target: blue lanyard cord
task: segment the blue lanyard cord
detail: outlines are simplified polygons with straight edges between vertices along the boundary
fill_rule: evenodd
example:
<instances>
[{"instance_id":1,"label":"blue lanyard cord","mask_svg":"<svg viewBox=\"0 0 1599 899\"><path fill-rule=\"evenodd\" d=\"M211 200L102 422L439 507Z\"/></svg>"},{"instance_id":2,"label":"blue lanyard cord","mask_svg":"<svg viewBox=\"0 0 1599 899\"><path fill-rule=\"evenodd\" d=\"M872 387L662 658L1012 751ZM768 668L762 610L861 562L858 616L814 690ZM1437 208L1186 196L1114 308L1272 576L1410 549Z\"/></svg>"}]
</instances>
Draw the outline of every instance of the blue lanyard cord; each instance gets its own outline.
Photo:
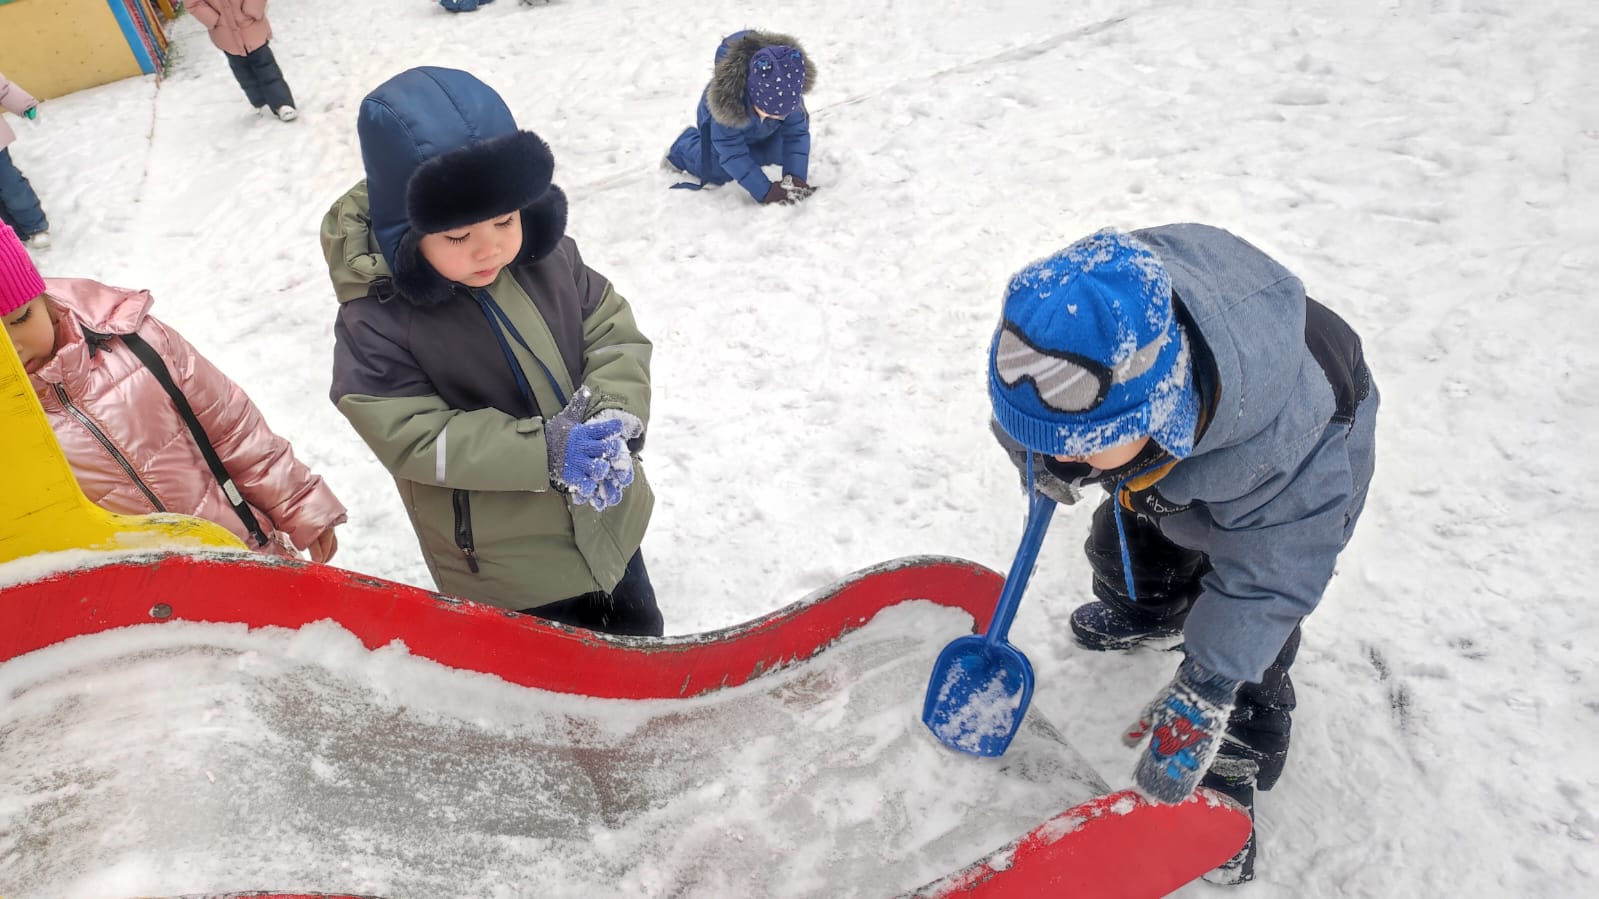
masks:
<instances>
[{"instance_id":1,"label":"blue lanyard cord","mask_svg":"<svg viewBox=\"0 0 1599 899\"><path fill-rule=\"evenodd\" d=\"M1129 598L1134 603L1138 602L1132 571L1132 566L1119 497L1122 490L1130 476L1117 481L1111 494L1112 507L1116 528L1125 584ZM1027 476L1028 496L1030 501L1034 490L1034 453L1029 449L1027 453Z\"/></svg>"},{"instance_id":2,"label":"blue lanyard cord","mask_svg":"<svg viewBox=\"0 0 1599 899\"><path fill-rule=\"evenodd\" d=\"M1129 600L1133 603L1138 603L1132 570L1132 564L1122 516L1123 510L1120 503L1120 493L1127 481L1126 477L1116 483L1112 498L1112 511L1115 518L1120 554L1123 568L1124 582L1128 592Z\"/></svg>"},{"instance_id":3,"label":"blue lanyard cord","mask_svg":"<svg viewBox=\"0 0 1599 899\"><path fill-rule=\"evenodd\" d=\"M485 290L477 289L472 292L494 329L496 338L511 368L519 389L534 410L538 410L539 406L532 393L530 385L506 338L506 331L526 350L543 371L562 408L567 405L568 399L550 369L532 349L506 314Z\"/></svg>"}]
</instances>

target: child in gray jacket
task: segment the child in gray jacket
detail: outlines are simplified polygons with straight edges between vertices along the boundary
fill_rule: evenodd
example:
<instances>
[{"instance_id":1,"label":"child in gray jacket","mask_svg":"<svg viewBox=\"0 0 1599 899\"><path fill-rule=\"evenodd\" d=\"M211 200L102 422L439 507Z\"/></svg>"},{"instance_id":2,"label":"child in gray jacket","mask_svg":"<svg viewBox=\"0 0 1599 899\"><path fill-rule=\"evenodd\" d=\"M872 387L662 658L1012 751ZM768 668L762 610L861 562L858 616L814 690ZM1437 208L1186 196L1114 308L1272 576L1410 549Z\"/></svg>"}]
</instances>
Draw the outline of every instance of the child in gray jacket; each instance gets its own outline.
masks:
<instances>
[{"instance_id":1,"label":"child in gray jacket","mask_svg":"<svg viewBox=\"0 0 1599 899\"><path fill-rule=\"evenodd\" d=\"M990 352L989 384L997 435L1019 464L1033 467L1033 486L1061 502L1074 502L1082 488L1098 483L1110 494L1095 511L1087 546L1096 600L1075 609L1069 622L1078 644L1097 651L1182 642L1185 656L1175 678L1124 736L1130 747L1150 738L1134 772L1138 788L1156 801L1180 802L1202 783L1232 796L1253 811L1254 789L1269 790L1284 769L1295 697L1288 673L1300 641L1300 621L1316 607L1362 510L1374 464L1374 424L1379 401L1357 335L1334 313L1308 297L1300 280L1265 254L1224 230L1182 223L1132 233L1102 230L1023 270L1012 278ZM1223 884L1252 880L1256 848L1254 833L1236 858L1206 878Z\"/></svg>"}]
</instances>

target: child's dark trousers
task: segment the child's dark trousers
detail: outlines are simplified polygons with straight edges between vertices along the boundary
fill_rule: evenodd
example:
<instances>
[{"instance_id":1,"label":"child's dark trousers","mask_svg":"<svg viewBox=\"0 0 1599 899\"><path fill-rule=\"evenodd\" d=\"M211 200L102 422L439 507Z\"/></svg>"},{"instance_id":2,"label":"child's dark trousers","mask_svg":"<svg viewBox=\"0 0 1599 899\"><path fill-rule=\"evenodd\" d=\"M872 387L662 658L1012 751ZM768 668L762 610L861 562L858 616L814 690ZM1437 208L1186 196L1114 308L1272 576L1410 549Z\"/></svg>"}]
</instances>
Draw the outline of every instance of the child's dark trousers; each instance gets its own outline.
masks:
<instances>
[{"instance_id":1,"label":"child's dark trousers","mask_svg":"<svg viewBox=\"0 0 1599 899\"><path fill-rule=\"evenodd\" d=\"M1096 598L1153 625L1180 623L1200 592L1200 580L1211 567L1203 552L1183 548L1166 539L1152 520L1118 508L1108 498L1096 510L1086 550L1093 572L1093 591ZM1222 755L1252 761L1259 767L1254 779L1256 788L1270 790L1282 773L1288 753L1292 712L1297 704L1289 672L1297 653L1302 633L1297 625L1259 681L1242 685L1228 725ZM1114 514L1122 514L1137 600L1127 594Z\"/></svg>"},{"instance_id":2,"label":"child's dark trousers","mask_svg":"<svg viewBox=\"0 0 1599 899\"><path fill-rule=\"evenodd\" d=\"M281 106L295 106L294 99L271 50L269 44L264 44L244 57L225 53L229 66L251 105L258 108L265 106L275 113Z\"/></svg>"},{"instance_id":3,"label":"child's dark trousers","mask_svg":"<svg viewBox=\"0 0 1599 899\"><path fill-rule=\"evenodd\" d=\"M640 550L631 558L621 579L610 592L597 591L523 610L520 612L548 620L610 634L645 636L661 636L664 631L664 621Z\"/></svg>"}]
</instances>

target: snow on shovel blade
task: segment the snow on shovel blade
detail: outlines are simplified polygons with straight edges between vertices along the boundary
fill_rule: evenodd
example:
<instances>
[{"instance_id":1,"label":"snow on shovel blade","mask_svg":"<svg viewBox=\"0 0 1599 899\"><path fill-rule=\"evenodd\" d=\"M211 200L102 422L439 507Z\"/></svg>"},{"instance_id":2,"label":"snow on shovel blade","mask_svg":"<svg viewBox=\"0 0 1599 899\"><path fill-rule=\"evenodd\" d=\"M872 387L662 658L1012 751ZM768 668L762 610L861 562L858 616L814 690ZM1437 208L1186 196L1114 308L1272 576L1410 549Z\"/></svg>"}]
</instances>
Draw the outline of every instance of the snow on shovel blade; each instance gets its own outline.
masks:
<instances>
[{"instance_id":1,"label":"snow on shovel blade","mask_svg":"<svg viewBox=\"0 0 1599 899\"><path fill-rule=\"evenodd\" d=\"M1057 504L1039 492L1031 500L1026 529L985 635L960 637L950 642L937 658L930 677L922 715L923 722L944 745L961 752L988 757L1005 753L1025 714L1033 690L1034 676L1030 663L1022 653L1007 642L1007 635Z\"/></svg>"},{"instance_id":2,"label":"snow on shovel blade","mask_svg":"<svg viewBox=\"0 0 1599 899\"><path fill-rule=\"evenodd\" d=\"M955 750L984 757L997 757L1004 753L1017 732L1029 704L1035 679L1028 658L1009 644L994 644L984 637L970 636L954 640L940 653L929 684L938 686L927 694L921 719L940 742Z\"/></svg>"}]
</instances>

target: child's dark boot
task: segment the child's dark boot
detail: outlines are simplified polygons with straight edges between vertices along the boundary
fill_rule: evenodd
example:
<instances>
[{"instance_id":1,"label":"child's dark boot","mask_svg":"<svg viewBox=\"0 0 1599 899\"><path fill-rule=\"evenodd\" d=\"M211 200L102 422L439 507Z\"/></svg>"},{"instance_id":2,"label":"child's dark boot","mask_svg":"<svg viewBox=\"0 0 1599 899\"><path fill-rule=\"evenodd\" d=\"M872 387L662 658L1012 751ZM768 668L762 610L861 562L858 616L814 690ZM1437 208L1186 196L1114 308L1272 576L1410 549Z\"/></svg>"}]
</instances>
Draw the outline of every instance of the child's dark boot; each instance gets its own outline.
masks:
<instances>
[{"instance_id":1,"label":"child's dark boot","mask_svg":"<svg viewBox=\"0 0 1599 899\"><path fill-rule=\"evenodd\" d=\"M1164 649L1180 646L1182 629L1192 602L1197 597L1207 564L1204 554L1181 547L1164 538L1155 522L1130 513L1122 515L1109 498L1096 509L1085 550L1092 572L1092 591L1097 600L1076 608L1069 619L1077 643L1091 650L1122 650L1142 646ZM1125 563L1133 562L1130 573Z\"/></svg>"},{"instance_id":2,"label":"child's dark boot","mask_svg":"<svg viewBox=\"0 0 1599 899\"><path fill-rule=\"evenodd\" d=\"M1231 798L1246 809L1254 821L1254 796L1258 765L1244 746L1228 738L1223 744L1201 784ZM1257 849L1257 833L1253 826L1246 842L1231 859L1203 875L1203 879L1210 883L1222 885L1235 885L1253 880Z\"/></svg>"},{"instance_id":3,"label":"child's dark boot","mask_svg":"<svg viewBox=\"0 0 1599 899\"><path fill-rule=\"evenodd\" d=\"M1118 605L1101 601L1095 601L1080 606L1070 615L1070 627L1077 643L1087 649L1098 651L1124 650L1142 646L1158 649L1172 649L1181 645L1183 623L1187 615L1164 618L1156 618L1141 616Z\"/></svg>"}]
</instances>

